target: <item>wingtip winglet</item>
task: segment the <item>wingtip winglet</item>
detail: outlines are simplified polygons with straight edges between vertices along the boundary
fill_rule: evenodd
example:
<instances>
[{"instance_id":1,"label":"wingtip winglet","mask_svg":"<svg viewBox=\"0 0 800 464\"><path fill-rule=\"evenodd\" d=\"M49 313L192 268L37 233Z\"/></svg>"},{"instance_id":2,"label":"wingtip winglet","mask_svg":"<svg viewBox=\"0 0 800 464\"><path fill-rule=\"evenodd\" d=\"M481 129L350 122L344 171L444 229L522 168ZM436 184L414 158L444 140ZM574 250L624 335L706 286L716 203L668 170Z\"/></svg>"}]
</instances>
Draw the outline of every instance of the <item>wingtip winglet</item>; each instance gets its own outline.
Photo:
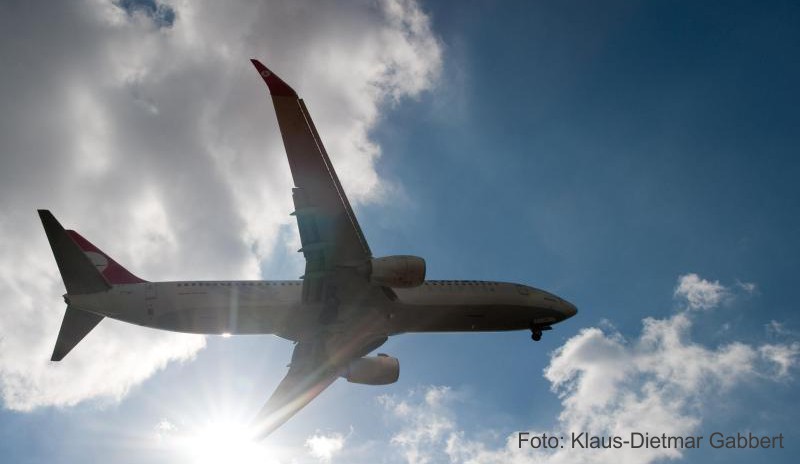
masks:
<instances>
[{"instance_id":1,"label":"wingtip winglet","mask_svg":"<svg viewBox=\"0 0 800 464\"><path fill-rule=\"evenodd\" d=\"M297 93L279 77L271 71L259 61L255 59L251 59L251 62L264 80L268 87L272 96L286 96L297 97Z\"/></svg>"}]
</instances>

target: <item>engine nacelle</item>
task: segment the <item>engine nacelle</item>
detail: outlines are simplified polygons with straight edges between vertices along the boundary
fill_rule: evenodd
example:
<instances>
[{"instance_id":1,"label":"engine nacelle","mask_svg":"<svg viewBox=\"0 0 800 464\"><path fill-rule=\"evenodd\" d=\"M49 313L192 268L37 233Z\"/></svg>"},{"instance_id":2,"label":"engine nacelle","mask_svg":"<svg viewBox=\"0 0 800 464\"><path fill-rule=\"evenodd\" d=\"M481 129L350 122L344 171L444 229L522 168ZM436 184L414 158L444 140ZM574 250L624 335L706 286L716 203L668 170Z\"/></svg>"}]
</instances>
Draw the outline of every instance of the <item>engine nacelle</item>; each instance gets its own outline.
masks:
<instances>
[{"instance_id":1,"label":"engine nacelle","mask_svg":"<svg viewBox=\"0 0 800 464\"><path fill-rule=\"evenodd\" d=\"M397 381L399 377L399 363L398 359L384 354L380 354L376 356L364 357L351 361L342 375L349 382L370 385L384 385L393 383Z\"/></svg>"},{"instance_id":2,"label":"engine nacelle","mask_svg":"<svg viewBox=\"0 0 800 464\"><path fill-rule=\"evenodd\" d=\"M393 288L409 288L421 285L425 281L426 267L424 259L415 256L405 255L397 255L371 259L362 270L368 277L371 284Z\"/></svg>"}]
</instances>

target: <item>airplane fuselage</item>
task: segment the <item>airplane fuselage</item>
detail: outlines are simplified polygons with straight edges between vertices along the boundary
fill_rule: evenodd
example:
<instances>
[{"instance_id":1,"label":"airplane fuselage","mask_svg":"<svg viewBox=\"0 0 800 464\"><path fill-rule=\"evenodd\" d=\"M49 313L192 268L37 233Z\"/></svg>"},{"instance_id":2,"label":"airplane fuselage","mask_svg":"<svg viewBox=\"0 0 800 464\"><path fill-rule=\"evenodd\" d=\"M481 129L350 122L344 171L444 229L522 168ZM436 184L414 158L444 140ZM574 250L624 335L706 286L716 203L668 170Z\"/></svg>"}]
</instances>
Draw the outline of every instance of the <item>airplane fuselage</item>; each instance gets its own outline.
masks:
<instances>
[{"instance_id":1,"label":"airplane fuselage","mask_svg":"<svg viewBox=\"0 0 800 464\"><path fill-rule=\"evenodd\" d=\"M281 281L189 281L155 282L115 285L109 291L83 295L68 295L69 303L77 308L138 325L178 332L205 334L275 334L287 339L299 341L316 334L326 327L319 322L321 305L302 305L302 280ZM393 302L385 299L360 303L369 309L364 329L387 336L410 332L449 332L527 330L533 325L544 326L556 323L574 314L574 306L557 296L529 286L502 282L459 280L432 280L414 288L393 290L397 297ZM347 323L351 313L364 313L355 308L340 308L339 318L333 325Z\"/></svg>"}]
</instances>

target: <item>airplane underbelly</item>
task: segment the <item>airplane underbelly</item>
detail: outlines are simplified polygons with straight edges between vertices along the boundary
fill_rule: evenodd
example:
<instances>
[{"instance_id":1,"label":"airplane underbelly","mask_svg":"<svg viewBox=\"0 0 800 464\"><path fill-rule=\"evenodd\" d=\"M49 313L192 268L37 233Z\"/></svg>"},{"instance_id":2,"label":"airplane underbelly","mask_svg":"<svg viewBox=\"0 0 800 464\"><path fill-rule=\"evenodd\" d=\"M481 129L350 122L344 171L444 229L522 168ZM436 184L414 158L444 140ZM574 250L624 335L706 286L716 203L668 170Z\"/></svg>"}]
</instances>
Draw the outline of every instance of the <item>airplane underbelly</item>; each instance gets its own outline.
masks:
<instances>
[{"instance_id":1,"label":"airplane underbelly","mask_svg":"<svg viewBox=\"0 0 800 464\"><path fill-rule=\"evenodd\" d=\"M237 293L219 291L193 294L160 295L155 303L146 306L148 325L156 328L180 332L207 334L269 334L279 332L286 323L288 315L292 313L293 305L284 301L275 301L262 298L250 297Z\"/></svg>"},{"instance_id":2,"label":"airplane underbelly","mask_svg":"<svg viewBox=\"0 0 800 464\"><path fill-rule=\"evenodd\" d=\"M159 328L181 332L209 334L265 334L274 333L279 326L279 311L274 308L263 308L259 310L245 310L234 308L209 308L185 309L166 311L156 317L154 322L155 326Z\"/></svg>"},{"instance_id":3,"label":"airplane underbelly","mask_svg":"<svg viewBox=\"0 0 800 464\"><path fill-rule=\"evenodd\" d=\"M453 306L407 307L402 310L395 311L390 320L393 333L414 332L451 332L474 331L504 331L529 329L531 322L546 320L556 320L552 310L513 306L495 305L493 306Z\"/></svg>"}]
</instances>

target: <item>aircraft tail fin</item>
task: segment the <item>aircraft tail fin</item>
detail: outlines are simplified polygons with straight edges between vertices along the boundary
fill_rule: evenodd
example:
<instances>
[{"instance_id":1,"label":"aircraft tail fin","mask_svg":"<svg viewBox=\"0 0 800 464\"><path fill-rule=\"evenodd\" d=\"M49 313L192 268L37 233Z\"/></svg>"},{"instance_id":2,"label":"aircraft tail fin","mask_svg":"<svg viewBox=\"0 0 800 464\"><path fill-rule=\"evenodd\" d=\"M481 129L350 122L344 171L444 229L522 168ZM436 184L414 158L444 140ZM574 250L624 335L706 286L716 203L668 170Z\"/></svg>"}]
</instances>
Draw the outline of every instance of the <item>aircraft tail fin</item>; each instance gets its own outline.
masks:
<instances>
[{"instance_id":1,"label":"aircraft tail fin","mask_svg":"<svg viewBox=\"0 0 800 464\"><path fill-rule=\"evenodd\" d=\"M89 294L108 290L111 286L88 256L68 234L48 209L38 211L60 273L68 294Z\"/></svg>"},{"instance_id":2,"label":"aircraft tail fin","mask_svg":"<svg viewBox=\"0 0 800 464\"><path fill-rule=\"evenodd\" d=\"M61 361L104 317L104 316L84 311L68 306L66 310L58 336L52 355L51 361Z\"/></svg>"},{"instance_id":3,"label":"aircraft tail fin","mask_svg":"<svg viewBox=\"0 0 800 464\"><path fill-rule=\"evenodd\" d=\"M91 258L67 232L50 212L46 210L39 210L38 212L67 292L72 295L87 294L105 291L112 287L92 261ZM62 323L51 359L58 362L77 345L105 316L99 315L74 308L68 305Z\"/></svg>"}]
</instances>

